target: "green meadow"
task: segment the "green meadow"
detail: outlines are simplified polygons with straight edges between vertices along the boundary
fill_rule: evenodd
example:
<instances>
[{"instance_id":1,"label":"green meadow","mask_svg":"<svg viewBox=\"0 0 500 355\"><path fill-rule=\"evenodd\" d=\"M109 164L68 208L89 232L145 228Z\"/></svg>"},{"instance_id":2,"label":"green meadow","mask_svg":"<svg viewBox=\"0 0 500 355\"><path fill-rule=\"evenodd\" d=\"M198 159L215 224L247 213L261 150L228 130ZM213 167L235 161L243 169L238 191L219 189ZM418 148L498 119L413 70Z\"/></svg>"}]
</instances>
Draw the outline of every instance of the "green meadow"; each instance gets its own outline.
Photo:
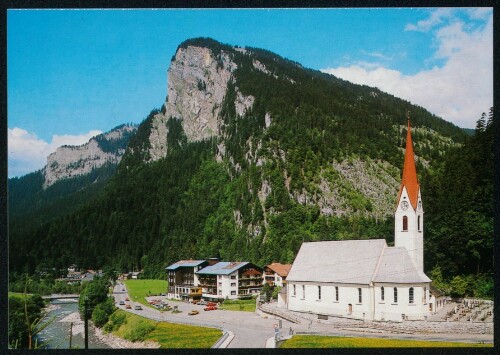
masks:
<instances>
[{"instance_id":1,"label":"green meadow","mask_svg":"<svg viewBox=\"0 0 500 355\"><path fill-rule=\"evenodd\" d=\"M410 340L375 338L341 337L326 336L306 335L294 335L291 339L284 341L280 348L405 348L428 347L493 347L492 344L467 343L459 342L450 342L428 341Z\"/></svg>"},{"instance_id":2,"label":"green meadow","mask_svg":"<svg viewBox=\"0 0 500 355\"><path fill-rule=\"evenodd\" d=\"M145 298L151 295L158 295L162 293L166 294L168 282L166 280L143 279L130 280L124 280L131 301L137 302L149 307L151 307L147 302Z\"/></svg>"}]
</instances>

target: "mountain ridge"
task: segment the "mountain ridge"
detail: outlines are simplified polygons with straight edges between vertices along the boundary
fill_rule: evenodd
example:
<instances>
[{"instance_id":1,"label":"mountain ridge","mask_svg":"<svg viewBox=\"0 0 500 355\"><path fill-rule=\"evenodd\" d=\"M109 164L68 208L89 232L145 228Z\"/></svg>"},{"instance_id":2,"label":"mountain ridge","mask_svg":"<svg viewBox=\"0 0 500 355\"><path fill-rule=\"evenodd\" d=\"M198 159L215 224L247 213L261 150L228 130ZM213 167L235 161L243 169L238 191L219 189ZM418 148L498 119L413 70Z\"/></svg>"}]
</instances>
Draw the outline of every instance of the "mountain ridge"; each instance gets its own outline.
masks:
<instances>
[{"instance_id":1,"label":"mountain ridge","mask_svg":"<svg viewBox=\"0 0 500 355\"><path fill-rule=\"evenodd\" d=\"M169 70L168 95L162 108L151 111L132 137L114 175L98 195L79 209L37 231L33 234L54 246L54 250L32 250L33 263L74 263L96 267L108 263L121 269L143 267L151 276L160 275L165 264L181 259L212 256L263 263L272 261L290 263L302 241L386 237L390 243L392 232L392 215L403 161L406 113L411 113L418 170L420 174L438 167L445 153L460 146L467 137L462 130L419 107L374 88L352 84L331 75L312 70L264 50L227 46L215 41L202 38L184 41L173 56ZM20 244L28 242L34 237L19 234ZM21 259L12 262L17 268L24 263Z\"/></svg>"}]
</instances>

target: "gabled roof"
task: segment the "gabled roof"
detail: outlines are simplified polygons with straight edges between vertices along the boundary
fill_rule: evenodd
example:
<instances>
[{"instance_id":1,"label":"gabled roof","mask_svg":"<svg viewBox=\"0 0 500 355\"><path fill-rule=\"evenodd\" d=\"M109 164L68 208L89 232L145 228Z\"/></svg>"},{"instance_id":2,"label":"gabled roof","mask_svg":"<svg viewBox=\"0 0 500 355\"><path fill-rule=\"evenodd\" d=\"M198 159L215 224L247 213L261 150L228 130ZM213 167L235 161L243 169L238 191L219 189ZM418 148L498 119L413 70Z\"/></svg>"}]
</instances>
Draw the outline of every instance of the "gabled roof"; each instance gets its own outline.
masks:
<instances>
[{"instance_id":1,"label":"gabled roof","mask_svg":"<svg viewBox=\"0 0 500 355\"><path fill-rule=\"evenodd\" d=\"M204 268L195 273L197 274L206 275L228 275L239 269L244 266L250 264L249 262L218 262L218 263Z\"/></svg>"},{"instance_id":2,"label":"gabled roof","mask_svg":"<svg viewBox=\"0 0 500 355\"><path fill-rule=\"evenodd\" d=\"M406 283L424 283L432 281L422 272L418 271L413 262L406 248L402 247L388 247L383 250L377 272L373 278L374 282Z\"/></svg>"},{"instance_id":3,"label":"gabled roof","mask_svg":"<svg viewBox=\"0 0 500 355\"><path fill-rule=\"evenodd\" d=\"M332 241L310 242L303 243L297 255L287 278L287 281L309 281L366 284L369 284L377 265L379 258L387 242L383 239L376 239L374 240L354 240Z\"/></svg>"},{"instance_id":4,"label":"gabled roof","mask_svg":"<svg viewBox=\"0 0 500 355\"><path fill-rule=\"evenodd\" d=\"M305 282L303 281L355 284L369 284L373 282L404 283L418 283L432 281L423 273L418 271L405 248L388 247L384 239L375 239L373 240L353 240L313 242L303 243L288 275L287 281Z\"/></svg>"},{"instance_id":5,"label":"gabled roof","mask_svg":"<svg viewBox=\"0 0 500 355\"><path fill-rule=\"evenodd\" d=\"M267 265L266 267L270 269L282 277L286 277L288 274L292 266L291 264L272 263L272 264Z\"/></svg>"},{"instance_id":6,"label":"gabled roof","mask_svg":"<svg viewBox=\"0 0 500 355\"><path fill-rule=\"evenodd\" d=\"M184 267L194 267L199 265L205 262L207 260L193 260L189 259L191 260L181 260L165 268L165 270L176 270L177 268Z\"/></svg>"},{"instance_id":7,"label":"gabled roof","mask_svg":"<svg viewBox=\"0 0 500 355\"><path fill-rule=\"evenodd\" d=\"M417 205L419 186L416 170L413 147L411 133L410 121L408 118L408 124L405 155L401 186L398 195L397 201L398 203L405 186L411 203L414 209L416 209Z\"/></svg>"}]
</instances>

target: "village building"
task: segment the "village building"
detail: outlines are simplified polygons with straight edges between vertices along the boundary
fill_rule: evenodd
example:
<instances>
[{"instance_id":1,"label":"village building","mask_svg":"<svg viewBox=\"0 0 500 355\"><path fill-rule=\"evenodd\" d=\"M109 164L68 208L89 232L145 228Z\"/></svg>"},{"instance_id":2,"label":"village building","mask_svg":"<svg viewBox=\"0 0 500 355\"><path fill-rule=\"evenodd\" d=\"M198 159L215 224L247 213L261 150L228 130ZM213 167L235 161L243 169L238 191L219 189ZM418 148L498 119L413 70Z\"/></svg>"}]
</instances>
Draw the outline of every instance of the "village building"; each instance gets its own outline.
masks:
<instances>
[{"instance_id":1,"label":"village building","mask_svg":"<svg viewBox=\"0 0 500 355\"><path fill-rule=\"evenodd\" d=\"M201 287L199 287L199 280L196 272L209 265L209 262L205 260L181 260L171 265L166 268L168 281L167 298L192 301L201 299Z\"/></svg>"},{"instance_id":2,"label":"village building","mask_svg":"<svg viewBox=\"0 0 500 355\"><path fill-rule=\"evenodd\" d=\"M247 297L259 294L262 289L263 281L263 269L255 264L248 262L217 262L219 263L204 268L196 272L199 281L199 285L202 289L202 298L206 300L212 300L235 299Z\"/></svg>"},{"instance_id":3,"label":"village building","mask_svg":"<svg viewBox=\"0 0 500 355\"><path fill-rule=\"evenodd\" d=\"M286 279L290 270L292 265L290 264L273 263L264 267L264 282L269 284L269 286L273 286L283 287L286 283Z\"/></svg>"},{"instance_id":4,"label":"village building","mask_svg":"<svg viewBox=\"0 0 500 355\"><path fill-rule=\"evenodd\" d=\"M369 320L383 320L400 321L404 319L424 320L434 309L434 299L430 295L430 280L423 271L423 238L424 214L420 186L417 178L409 119L402 179L395 212L394 247L389 247L384 239L328 241L303 243L298 253L287 278L286 298L282 293L278 304L294 311L317 314L319 318L326 318L330 315Z\"/></svg>"}]
</instances>

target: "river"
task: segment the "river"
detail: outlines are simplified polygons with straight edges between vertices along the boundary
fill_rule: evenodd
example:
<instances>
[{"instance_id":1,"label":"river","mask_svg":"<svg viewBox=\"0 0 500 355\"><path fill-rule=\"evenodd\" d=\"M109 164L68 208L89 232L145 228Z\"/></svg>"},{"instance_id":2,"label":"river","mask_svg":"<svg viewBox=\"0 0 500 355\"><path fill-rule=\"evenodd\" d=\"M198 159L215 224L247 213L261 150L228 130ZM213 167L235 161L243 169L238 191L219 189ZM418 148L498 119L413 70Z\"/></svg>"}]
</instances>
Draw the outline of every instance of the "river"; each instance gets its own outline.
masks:
<instances>
[{"instance_id":1,"label":"river","mask_svg":"<svg viewBox=\"0 0 500 355\"><path fill-rule=\"evenodd\" d=\"M74 302L77 300L60 300L56 299L51 301L50 306L50 311L45 319L50 319L55 316L55 320L37 336L38 342L43 342L45 348L52 349L69 349L71 340L71 348L84 349L84 322L80 318L78 311L78 303ZM100 348L111 348L97 339L89 322L89 348L97 349ZM70 329L72 329L72 334L70 338Z\"/></svg>"}]
</instances>

